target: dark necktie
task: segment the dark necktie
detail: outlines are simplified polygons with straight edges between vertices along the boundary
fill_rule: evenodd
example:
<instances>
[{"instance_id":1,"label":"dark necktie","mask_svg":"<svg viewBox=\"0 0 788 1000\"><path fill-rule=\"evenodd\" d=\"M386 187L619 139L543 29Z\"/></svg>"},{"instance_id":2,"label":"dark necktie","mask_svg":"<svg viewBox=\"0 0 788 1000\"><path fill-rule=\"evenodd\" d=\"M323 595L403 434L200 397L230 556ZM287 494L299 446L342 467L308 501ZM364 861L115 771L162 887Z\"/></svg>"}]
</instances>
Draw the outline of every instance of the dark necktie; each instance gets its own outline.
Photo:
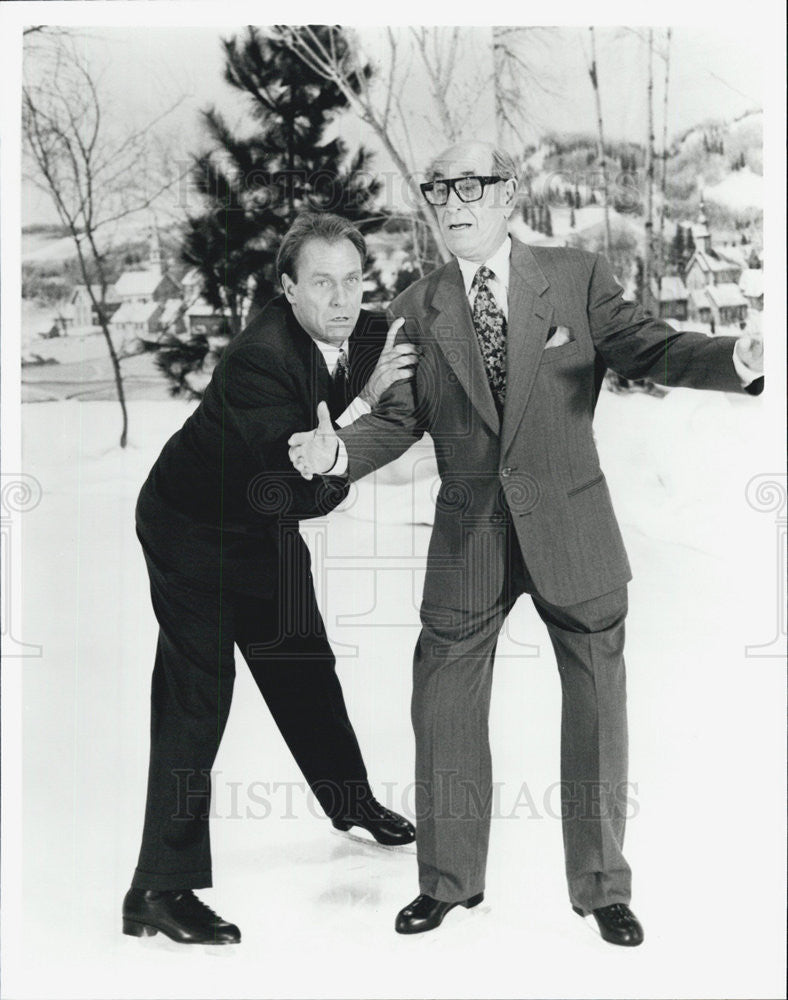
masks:
<instances>
[{"instance_id":1,"label":"dark necktie","mask_svg":"<svg viewBox=\"0 0 788 1000\"><path fill-rule=\"evenodd\" d=\"M336 419L349 405L349 382L350 368L347 354L344 349L340 349L334 371L331 377L332 386L329 407L332 418Z\"/></svg>"},{"instance_id":2,"label":"dark necktie","mask_svg":"<svg viewBox=\"0 0 788 1000\"><path fill-rule=\"evenodd\" d=\"M494 273L486 266L482 264L474 277L471 291L477 290L472 312L474 326L484 362L488 380L496 402L501 407L504 403L506 387L506 319L489 286Z\"/></svg>"}]
</instances>

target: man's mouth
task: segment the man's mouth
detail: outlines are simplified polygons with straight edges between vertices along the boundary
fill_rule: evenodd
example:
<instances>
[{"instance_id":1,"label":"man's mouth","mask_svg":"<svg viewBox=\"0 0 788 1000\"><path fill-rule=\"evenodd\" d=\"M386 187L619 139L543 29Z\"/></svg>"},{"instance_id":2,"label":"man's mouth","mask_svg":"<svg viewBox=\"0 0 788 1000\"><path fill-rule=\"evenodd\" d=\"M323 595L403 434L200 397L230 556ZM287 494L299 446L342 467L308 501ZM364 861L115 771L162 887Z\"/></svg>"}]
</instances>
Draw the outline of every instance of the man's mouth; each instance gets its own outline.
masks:
<instances>
[{"instance_id":1,"label":"man's mouth","mask_svg":"<svg viewBox=\"0 0 788 1000\"><path fill-rule=\"evenodd\" d=\"M454 223L449 225L449 229L455 231L459 231L471 228L471 223Z\"/></svg>"},{"instance_id":2,"label":"man's mouth","mask_svg":"<svg viewBox=\"0 0 788 1000\"><path fill-rule=\"evenodd\" d=\"M347 323L351 320L349 316L334 316L329 319L329 323Z\"/></svg>"}]
</instances>

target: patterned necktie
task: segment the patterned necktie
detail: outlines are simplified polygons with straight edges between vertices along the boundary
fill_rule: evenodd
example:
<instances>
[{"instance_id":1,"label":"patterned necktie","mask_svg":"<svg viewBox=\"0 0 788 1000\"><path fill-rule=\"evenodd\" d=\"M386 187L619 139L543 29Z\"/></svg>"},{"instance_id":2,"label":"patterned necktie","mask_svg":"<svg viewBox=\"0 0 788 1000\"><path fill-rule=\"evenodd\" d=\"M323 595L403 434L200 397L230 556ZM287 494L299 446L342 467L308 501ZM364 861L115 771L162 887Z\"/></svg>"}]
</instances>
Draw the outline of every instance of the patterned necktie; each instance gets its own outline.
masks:
<instances>
[{"instance_id":1,"label":"patterned necktie","mask_svg":"<svg viewBox=\"0 0 788 1000\"><path fill-rule=\"evenodd\" d=\"M474 326L484 362L488 380L496 402L503 407L506 388L506 319L489 286L493 273L487 266L482 265L474 277L471 291L477 290L472 312Z\"/></svg>"},{"instance_id":2,"label":"patterned necktie","mask_svg":"<svg viewBox=\"0 0 788 1000\"><path fill-rule=\"evenodd\" d=\"M349 381L350 369L348 357L345 349L340 348L334 371L331 377L332 385L329 407L332 417L336 418L344 411L349 403Z\"/></svg>"}]
</instances>

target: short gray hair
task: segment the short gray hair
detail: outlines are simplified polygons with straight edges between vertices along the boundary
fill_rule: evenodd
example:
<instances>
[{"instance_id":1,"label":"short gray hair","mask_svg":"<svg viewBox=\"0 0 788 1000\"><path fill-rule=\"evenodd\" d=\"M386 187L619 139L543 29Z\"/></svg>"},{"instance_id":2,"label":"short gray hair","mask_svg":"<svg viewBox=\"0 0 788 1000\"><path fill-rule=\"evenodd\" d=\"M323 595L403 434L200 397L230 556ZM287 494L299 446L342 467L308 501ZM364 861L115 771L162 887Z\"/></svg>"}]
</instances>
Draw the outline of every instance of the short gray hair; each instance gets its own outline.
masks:
<instances>
[{"instance_id":1,"label":"short gray hair","mask_svg":"<svg viewBox=\"0 0 788 1000\"><path fill-rule=\"evenodd\" d=\"M499 147L495 146L492 152L492 170L494 175L499 175L505 179L513 178L519 180L519 168L516 160L509 152Z\"/></svg>"},{"instance_id":2,"label":"short gray hair","mask_svg":"<svg viewBox=\"0 0 788 1000\"><path fill-rule=\"evenodd\" d=\"M491 165L492 174L499 176L505 180L513 178L519 182L519 165L515 158L504 148L485 142L479 142L480 145L487 146L490 150L492 167ZM426 171L426 175L429 180L435 176L435 168L440 159L442 154L432 159ZM465 144L456 142L455 146Z\"/></svg>"},{"instance_id":3,"label":"short gray hair","mask_svg":"<svg viewBox=\"0 0 788 1000\"><path fill-rule=\"evenodd\" d=\"M358 250L363 268L367 254L365 239L359 230L349 221L337 215L326 212L305 212L297 216L283 238L278 251L276 261L277 277L281 283L282 274L288 274L292 279L297 281L296 269L300 252L305 243L312 239L319 239L329 243L336 243L346 238Z\"/></svg>"}]
</instances>

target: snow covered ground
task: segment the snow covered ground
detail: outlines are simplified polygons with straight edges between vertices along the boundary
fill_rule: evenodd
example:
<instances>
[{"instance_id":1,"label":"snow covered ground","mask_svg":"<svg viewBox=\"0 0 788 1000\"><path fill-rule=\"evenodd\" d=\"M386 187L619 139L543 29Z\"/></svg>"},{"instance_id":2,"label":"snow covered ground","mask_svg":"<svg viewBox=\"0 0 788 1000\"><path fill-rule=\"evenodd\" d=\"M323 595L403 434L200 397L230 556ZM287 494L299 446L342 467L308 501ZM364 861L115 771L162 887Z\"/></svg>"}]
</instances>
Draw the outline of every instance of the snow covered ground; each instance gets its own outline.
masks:
<instances>
[{"instance_id":1,"label":"snow covered ground","mask_svg":"<svg viewBox=\"0 0 788 1000\"><path fill-rule=\"evenodd\" d=\"M393 933L394 913L417 894L415 854L381 849L335 834L314 808L240 658L233 708L216 767L213 842L216 888L201 895L244 933L238 948L185 950L159 937L141 941L120 934L120 907L139 849L147 760L148 689L156 632L132 518L136 492L163 442L182 423L193 403L131 401L129 448L120 451L117 404L74 400L23 406L24 470L40 481L43 499L24 519L23 638L42 646L42 657L3 664L23 677L22 909L12 942L4 940L4 995L17 998L408 997L774 997L783 995L783 799L784 661L745 655L745 647L769 642L777 631L778 530L775 513L759 511L744 499L748 482L773 470L761 399L677 390L665 398L602 393L596 424L598 442L633 564L628 639L632 804L626 851L634 869L634 908L646 928L646 944L631 951L609 947L571 911L566 898L557 798L560 692L547 636L527 597L517 603L499 647L490 724L499 804L493 824L486 902L474 911L454 911L438 932L406 939ZM321 601L351 714L379 797L395 808L411 812L413 748L409 719L410 655L418 630L417 607L431 512L434 467L428 443L354 490L342 511L304 526L314 554Z\"/></svg>"}]
</instances>

